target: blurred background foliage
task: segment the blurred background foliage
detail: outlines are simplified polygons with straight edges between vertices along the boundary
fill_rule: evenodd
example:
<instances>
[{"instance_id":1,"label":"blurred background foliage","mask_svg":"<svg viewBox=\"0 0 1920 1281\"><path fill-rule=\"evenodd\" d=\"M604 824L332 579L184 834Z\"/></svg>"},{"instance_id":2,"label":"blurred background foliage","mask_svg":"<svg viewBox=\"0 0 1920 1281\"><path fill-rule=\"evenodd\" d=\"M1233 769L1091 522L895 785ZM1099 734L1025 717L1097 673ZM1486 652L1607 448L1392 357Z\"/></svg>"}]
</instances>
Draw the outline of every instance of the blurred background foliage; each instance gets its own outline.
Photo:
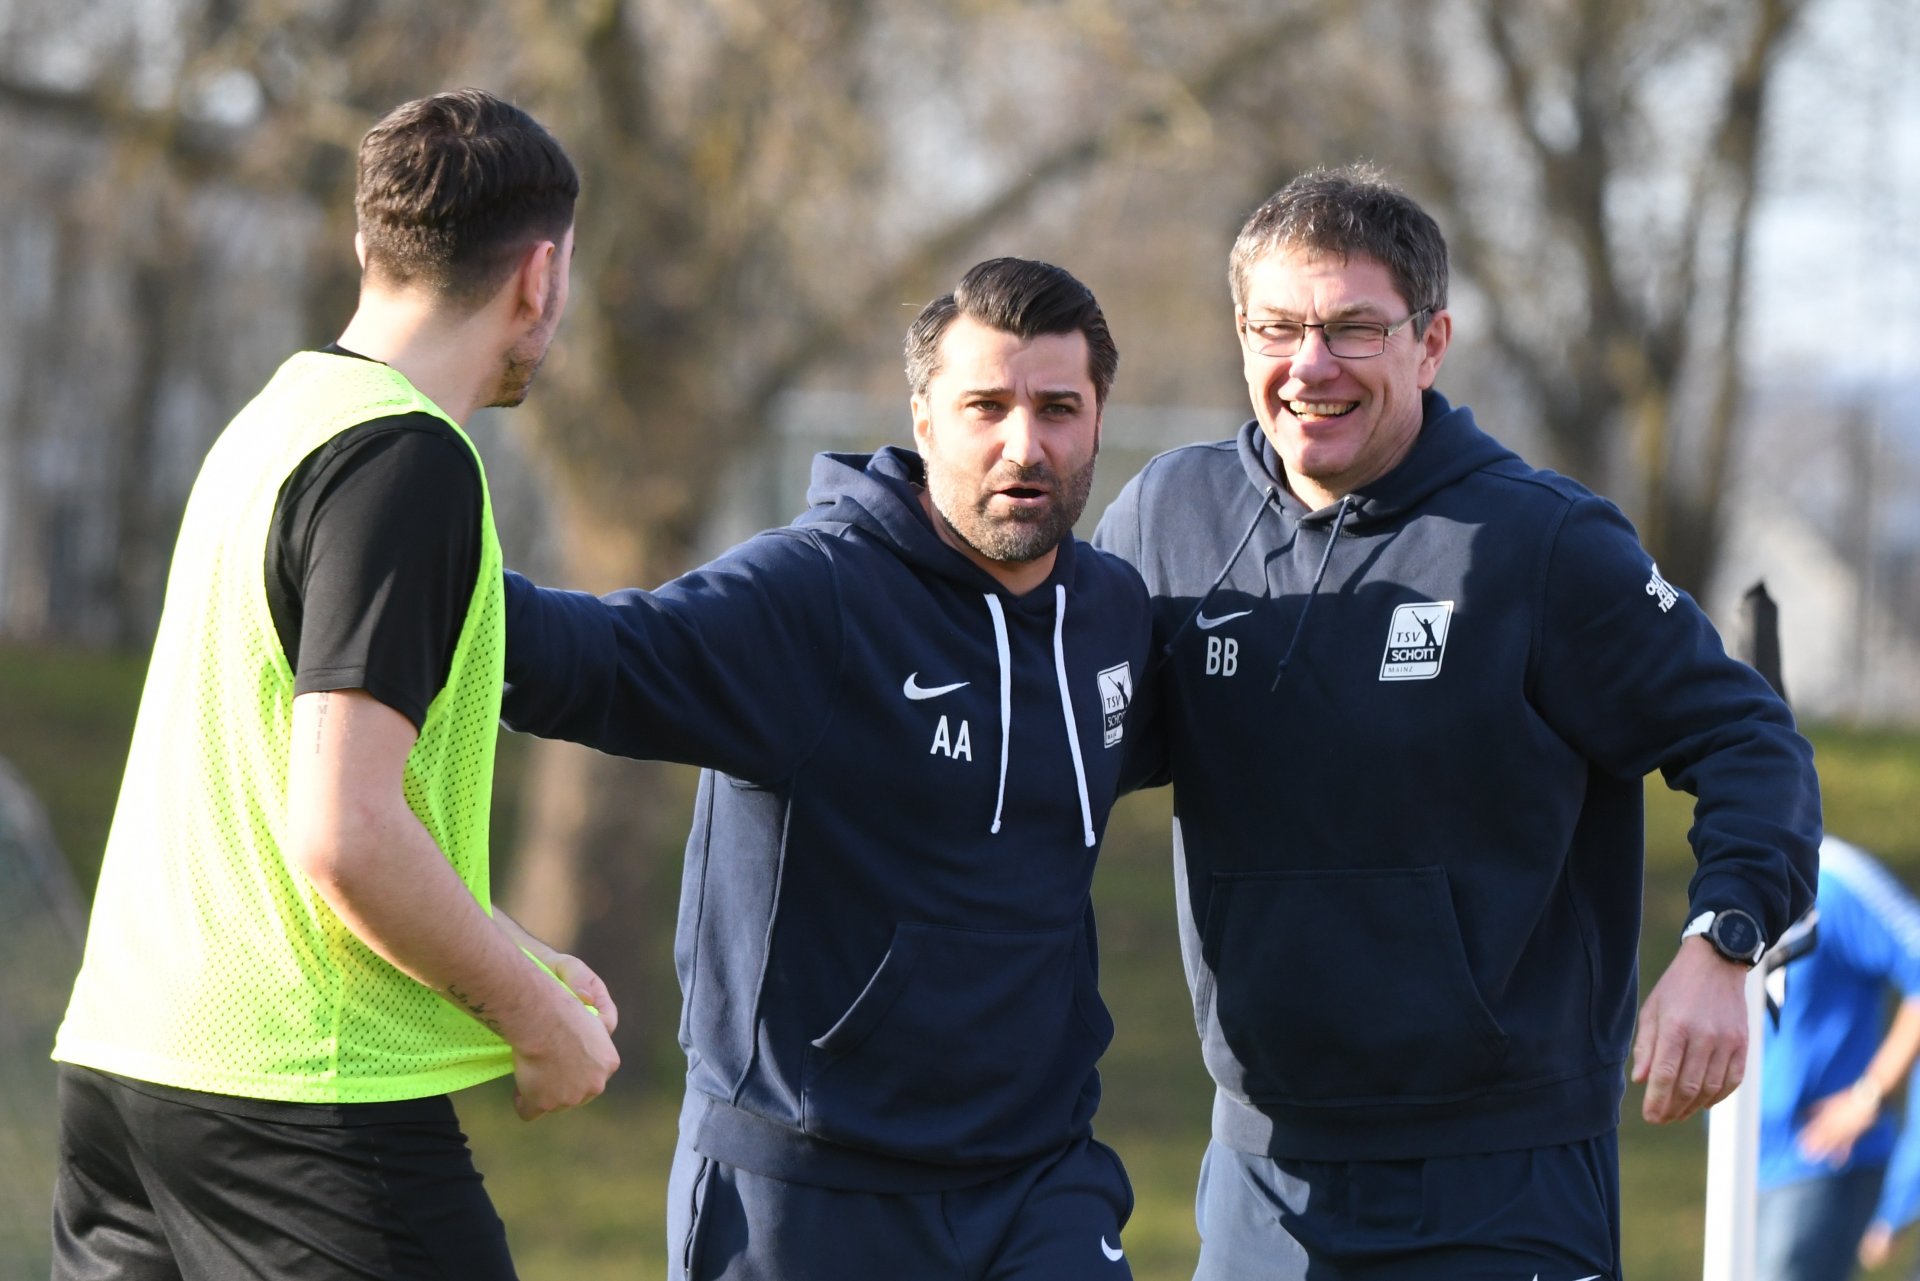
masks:
<instances>
[{"instance_id":1,"label":"blurred background foliage","mask_svg":"<svg viewBox=\"0 0 1920 1281\"><path fill-rule=\"evenodd\" d=\"M1667 575L1716 609L1764 573L1789 619L1787 684L1803 711L1839 727L1820 739L1838 831L1912 867L1901 800L1920 773L1902 725L1920 710L1920 215L1919 10L1904 0L958 0L922 6L850 0L0 0L0 553L0 746L41 794L81 887L91 886L181 503L210 439L289 351L330 341L353 307L352 156L361 131L395 102L458 83L480 83L517 99L555 130L584 173L572 309L529 406L477 423L510 559L551 581L594 589L657 582L801 506L806 453L906 439L899 339L914 312L976 259L1007 252L1063 262L1103 298L1123 354L1094 508L1156 448L1226 433L1246 414L1223 279L1226 247L1248 210L1302 167L1376 159L1438 216L1454 248L1456 345L1440 385L1509 443L1615 497L1636 520ZM503 759L496 829L502 899L535 930L594 959L623 999L623 1091L586 1117L519 1129L470 1108L501 1188L538 1211L509 1217L537 1276L585 1276L656 1226L676 1056L669 940L686 817L686 775L557 746L511 743ZM1128 1238L1143 1275L1176 1275L1192 1238L1185 1206L1207 1105L1173 950L1163 797L1123 808L1099 885L1109 992L1121 1020L1105 1114L1141 1185L1143 1213ZM1641 1275L1687 1275L1697 1134L1639 1132L1629 1170L1630 1242L1675 1253ZM1652 834L1649 937L1663 947L1684 879L1683 818Z\"/></svg>"}]
</instances>

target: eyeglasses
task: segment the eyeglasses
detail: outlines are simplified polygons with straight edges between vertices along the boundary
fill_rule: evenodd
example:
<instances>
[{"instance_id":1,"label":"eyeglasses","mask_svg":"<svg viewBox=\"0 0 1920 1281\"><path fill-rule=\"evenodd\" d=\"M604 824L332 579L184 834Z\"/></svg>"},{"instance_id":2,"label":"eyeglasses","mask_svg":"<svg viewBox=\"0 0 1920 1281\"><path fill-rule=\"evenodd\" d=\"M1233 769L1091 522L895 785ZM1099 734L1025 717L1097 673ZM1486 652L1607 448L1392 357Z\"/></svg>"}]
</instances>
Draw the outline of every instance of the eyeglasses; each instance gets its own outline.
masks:
<instances>
[{"instance_id":1,"label":"eyeglasses","mask_svg":"<svg viewBox=\"0 0 1920 1281\"><path fill-rule=\"evenodd\" d=\"M1256 320L1241 316L1239 326L1243 343L1250 352L1265 357L1293 356L1301 349L1307 330L1320 329L1328 350L1333 356L1348 359L1372 358L1383 354L1388 338L1431 310L1430 306L1417 309L1392 327L1371 322L1351 321L1312 323L1281 319Z\"/></svg>"}]
</instances>

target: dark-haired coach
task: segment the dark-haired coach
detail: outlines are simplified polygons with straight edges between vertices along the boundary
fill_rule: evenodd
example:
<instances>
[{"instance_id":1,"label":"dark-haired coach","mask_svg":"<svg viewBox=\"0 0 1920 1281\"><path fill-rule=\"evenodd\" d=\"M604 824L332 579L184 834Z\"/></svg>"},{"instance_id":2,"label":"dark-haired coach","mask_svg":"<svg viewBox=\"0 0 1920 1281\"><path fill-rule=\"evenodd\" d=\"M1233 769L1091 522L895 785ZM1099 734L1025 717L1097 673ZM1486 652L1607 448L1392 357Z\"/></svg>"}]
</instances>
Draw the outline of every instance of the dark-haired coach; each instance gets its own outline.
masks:
<instances>
[{"instance_id":1,"label":"dark-haired coach","mask_svg":"<svg viewBox=\"0 0 1920 1281\"><path fill-rule=\"evenodd\" d=\"M54 1052L61 1065L59 1167L54 1209L54 1278L512 1278L504 1231L484 1191L446 1094L512 1072L523 1117L568 1108L597 1096L619 1061L608 1036L614 1009L593 972L531 939L489 903L488 806L505 648L501 560L481 463L461 427L478 408L520 403L565 309L577 174L556 140L520 109L469 89L405 103L372 128L360 146L357 203L362 280L358 309L336 345L293 355L214 443L189 499L94 905L85 959Z\"/></svg>"},{"instance_id":2,"label":"dark-haired coach","mask_svg":"<svg viewBox=\"0 0 1920 1281\"><path fill-rule=\"evenodd\" d=\"M1111 1019L1099 994L1091 877L1121 770L1134 674L1145 665L1151 618L1138 575L1071 536L1089 491L1119 350L1093 293L1061 267L1005 257L977 264L914 319L905 345L915 448L818 456L806 513L657 589L596 596L540 588L510 575L507 720L513 727L640 759L674 760L704 768L687 851L675 952L688 1071L667 1212L669 1281L1128 1281L1122 1235L1133 1197L1118 1157L1092 1134Z\"/></svg>"}]
</instances>

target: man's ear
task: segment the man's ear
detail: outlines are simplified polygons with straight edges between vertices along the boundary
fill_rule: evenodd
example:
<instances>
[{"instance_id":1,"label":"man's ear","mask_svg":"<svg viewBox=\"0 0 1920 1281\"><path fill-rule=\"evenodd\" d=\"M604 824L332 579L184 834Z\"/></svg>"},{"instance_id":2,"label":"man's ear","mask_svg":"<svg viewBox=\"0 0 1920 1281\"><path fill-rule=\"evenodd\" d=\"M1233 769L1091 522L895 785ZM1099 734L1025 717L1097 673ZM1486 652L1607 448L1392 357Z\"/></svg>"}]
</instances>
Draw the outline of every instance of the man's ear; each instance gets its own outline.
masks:
<instances>
[{"instance_id":1,"label":"man's ear","mask_svg":"<svg viewBox=\"0 0 1920 1281\"><path fill-rule=\"evenodd\" d=\"M931 425L929 409L923 396L916 394L910 398L913 437L918 452L924 454L926 450L926 440Z\"/></svg>"},{"instance_id":2,"label":"man's ear","mask_svg":"<svg viewBox=\"0 0 1920 1281\"><path fill-rule=\"evenodd\" d=\"M356 231L354 238L354 245L356 258L361 269L364 273L367 261L366 244L363 233Z\"/></svg>"},{"instance_id":3,"label":"man's ear","mask_svg":"<svg viewBox=\"0 0 1920 1281\"><path fill-rule=\"evenodd\" d=\"M1442 309L1433 315L1421 337L1422 348L1421 359L1417 375L1417 386L1423 390L1431 388L1434 384L1449 348L1451 335L1451 316L1449 311Z\"/></svg>"},{"instance_id":4,"label":"man's ear","mask_svg":"<svg viewBox=\"0 0 1920 1281\"><path fill-rule=\"evenodd\" d=\"M554 288L554 273L566 269L560 258L558 245L553 240L541 240L529 247L520 258L511 282L513 290L513 315L516 320L535 326L546 318L546 309L558 296Z\"/></svg>"}]
</instances>

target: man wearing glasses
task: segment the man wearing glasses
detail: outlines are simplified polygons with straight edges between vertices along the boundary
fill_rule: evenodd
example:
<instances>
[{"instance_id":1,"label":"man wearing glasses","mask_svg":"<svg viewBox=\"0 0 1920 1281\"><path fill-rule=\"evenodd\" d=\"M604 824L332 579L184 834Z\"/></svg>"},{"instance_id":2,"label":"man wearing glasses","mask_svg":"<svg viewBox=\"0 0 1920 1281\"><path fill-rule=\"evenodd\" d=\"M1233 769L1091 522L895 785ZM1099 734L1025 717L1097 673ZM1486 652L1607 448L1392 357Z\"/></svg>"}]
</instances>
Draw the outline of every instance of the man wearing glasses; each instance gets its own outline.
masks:
<instances>
[{"instance_id":1,"label":"man wearing glasses","mask_svg":"<svg viewBox=\"0 0 1920 1281\"><path fill-rule=\"evenodd\" d=\"M1619 1275L1616 1127L1634 1018L1642 865L1642 778L1654 768L1698 797L1688 930L1643 1010L1630 1061L1650 1122L1684 1119L1730 1093L1744 1069L1746 969L1810 901L1821 820L1810 749L1765 681L1728 656L1696 603L1665 581L1618 510L1572 481L1528 466L1433 389L1451 338L1445 243L1434 220L1371 168L1306 173L1255 211L1232 248L1230 279L1254 417L1233 439L1178 449L1151 462L1107 511L1095 541L1136 564L1154 596L1160 680L1141 685L1158 732L1134 735L1133 782L1175 785L1175 863L1185 963L1217 1102L1196 1206L1203 1245L1197 1276L1383 1281L1481 1276L1586 1281Z\"/></svg>"}]
</instances>

